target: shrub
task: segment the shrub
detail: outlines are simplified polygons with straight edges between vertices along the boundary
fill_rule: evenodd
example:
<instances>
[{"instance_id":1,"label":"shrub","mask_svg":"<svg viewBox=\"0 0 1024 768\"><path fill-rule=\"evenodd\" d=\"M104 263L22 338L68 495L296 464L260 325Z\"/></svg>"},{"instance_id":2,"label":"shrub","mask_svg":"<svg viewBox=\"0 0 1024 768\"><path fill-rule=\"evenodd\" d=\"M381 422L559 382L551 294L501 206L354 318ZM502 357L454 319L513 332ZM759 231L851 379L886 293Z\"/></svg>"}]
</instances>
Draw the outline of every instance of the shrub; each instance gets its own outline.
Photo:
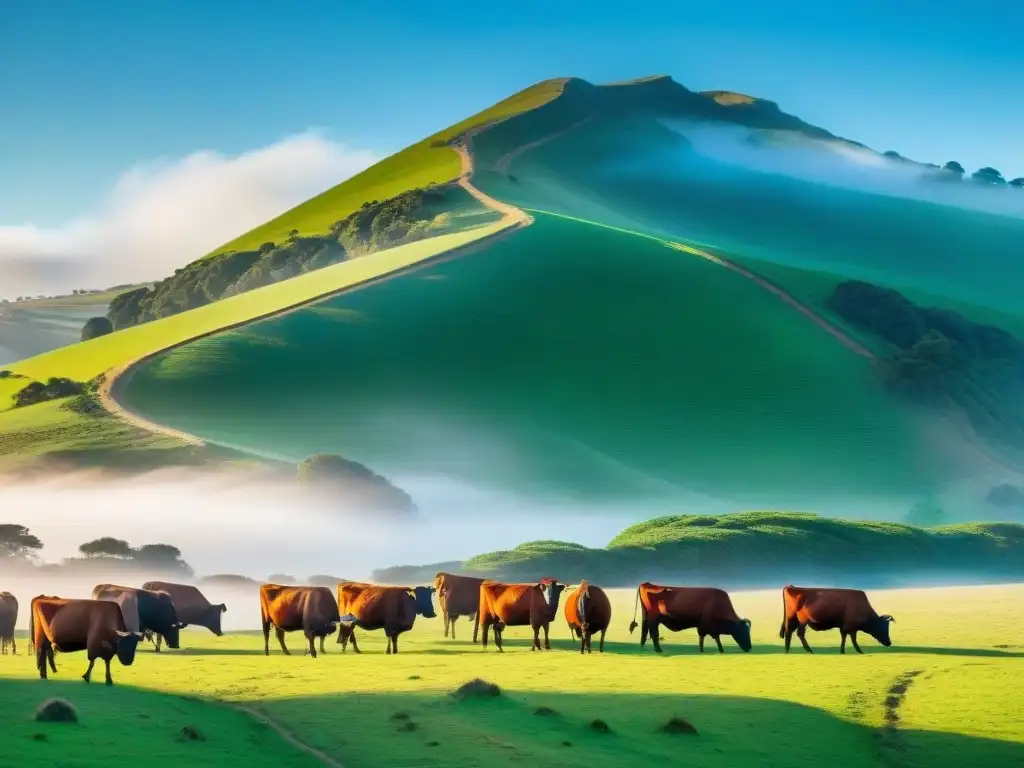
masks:
<instances>
[{"instance_id":1,"label":"shrub","mask_svg":"<svg viewBox=\"0 0 1024 768\"><path fill-rule=\"evenodd\" d=\"M112 321L107 317L100 316L91 318L85 323L81 332L81 341L86 341L112 333L114 329Z\"/></svg>"},{"instance_id":2,"label":"shrub","mask_svg":"<svg viewBox=\"0 0 1024 768\"><path fill-rule=\"evenodd\" d=\"M460 701L472 699L482 699L495 698L500 696L502 692L499 686L488 682L480 678L475 678L459 686L452 694L455 699Z\"/></svg>"},{"instance_id":3,"label":"shrub","mask_svg":"<svg viewBox=\"0 0 1024 768\"><path fill-rule=\"evenodd\" d=\"M38 722L78 723L78 714L76 709L69 701L59 698L54 698L45 701L40 704L35 713L34 719Z\"/></svg>"}]
</instances>

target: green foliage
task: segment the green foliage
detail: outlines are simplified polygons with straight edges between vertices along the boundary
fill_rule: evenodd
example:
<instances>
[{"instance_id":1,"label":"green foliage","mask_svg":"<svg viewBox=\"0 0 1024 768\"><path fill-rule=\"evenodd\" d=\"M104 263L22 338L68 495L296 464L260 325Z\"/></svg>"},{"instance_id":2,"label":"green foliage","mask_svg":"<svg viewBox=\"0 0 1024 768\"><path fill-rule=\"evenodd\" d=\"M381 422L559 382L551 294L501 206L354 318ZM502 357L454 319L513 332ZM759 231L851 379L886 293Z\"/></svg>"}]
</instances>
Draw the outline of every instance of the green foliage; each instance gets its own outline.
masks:
<instances>
[{"instance_id":1,"label":"green foliage","mask_svg":"<svg viewBox=\"0 0 1024 768\"><path fill-rule=\"evenodd\" d=\"M334 264L344 260L420 239L434 233L432 225L437 212L451 196L450 190L437 187L410 190L388 200L367 202L357 211L334 223L325 235L299 236L298 230L292 230L284 243L265 242L256 251L228 251L214 257L197 261L175 271L174 275L156 283L152 289L142 288L118 296L111 304L108 315L114 327L123 328L184 312L227 297L240 294Z\"/></svg>"},{"instance_id":2,"label":"green foliage","mask_svg":"<svg viewBox=\"0 0 1024 768\"><path fill-rule=\"evenodd\" d=\"M61 377L51 377L45 383L34 381L17 392L14 398L16 407L24 407L48 401L84 394L90 391L90 385Z\"/></svg>"},{"instance_id":3,"label":"green foliage","mask_svg":"<svg viewBox=\"0 0 1024 768\"><path fill-rule=\"evenodd\" d=\"M974 172L971 176L972 180L983 184L1004 185L1007 183L999 170L991 167L984 167Z\"/></svg>"},{"instance_id":4,"label":"green foliage","mask_svg":"<svg viewBox=\"0 0 1024 768\"><path fill-rule=\"evenodd\" d=\"M114 330L112 321L107 317L93 317L88 320L83 327L81 334L81 341L87 341L110 333Z\"/></svg>"},{"instance_id":5,"label":"green foliage","mask_svg":"<svg viewBox=\"0 0 1024 768\"><path fill-rule=\"evenodd\" d=\"M305 459L297 467L297 479L301 484L326 490L337 497L371 509L383 509L410 512L417 508L409 495L363 465L333 454L319 453Z\"/></svg>"},{"instance_id":6,"label":"green foliage","mask_svg":"<svg viewBox=\"0 0 1024 768\"><path fill-rule=\"evenodd\" d=\"M1024 382L1024 343L1002 328L989 324L977 323L952 310L917 305L895 290L859 281L848 281L838 284L828 302L828 307L853 326L881 337L897 349L882 368L885 380L894 389L918 402L944 406L954 405L963 411L980 434L1016 448L1024 446L1024 412L1018 394Z\"/></svg>"},{"instance_id":7,"label":"green foliage","mask_svg":"<svg viewBox=\"0 0 1024 768\"><path fill-rule=\"evenodd\" d=\"M79 552L86 557L100 557L131 558L135 552L127 541L111 537L103 537L79 545Z\"/></svg>"},{"instance_id":8,"label":"green foliage","mask_svg":"<svg viewBox=\"0 0 1024 768\"><path fill-rule=\"evenodd\" d=\"M28 528L19 524L2 523L0 527L0 558L23 558L41 549L44 545L35 535L31 534Z\"/></svg>"},{"instance_id":9,"label":"green foliage","mask_svg":"<svg viewBox=\"0 0 1024 768\"><path fill-rule=\"evenodd\" d=\"M1009 186L1017 188L1024 188L1024 177L1017 177L1008 182Z\"/></svg>"},{"instance_id":10,"label":"green foliage","mask_svg":"<svg viewBox=\"0 0 1024 768\"><path fill-rule=\"evenodd\" d=\"M955 161L949 161L943 165L943 169L950 172L955 173L962 176L965 172L964 168L959 162Z\"/></svg>"}]
</instances>

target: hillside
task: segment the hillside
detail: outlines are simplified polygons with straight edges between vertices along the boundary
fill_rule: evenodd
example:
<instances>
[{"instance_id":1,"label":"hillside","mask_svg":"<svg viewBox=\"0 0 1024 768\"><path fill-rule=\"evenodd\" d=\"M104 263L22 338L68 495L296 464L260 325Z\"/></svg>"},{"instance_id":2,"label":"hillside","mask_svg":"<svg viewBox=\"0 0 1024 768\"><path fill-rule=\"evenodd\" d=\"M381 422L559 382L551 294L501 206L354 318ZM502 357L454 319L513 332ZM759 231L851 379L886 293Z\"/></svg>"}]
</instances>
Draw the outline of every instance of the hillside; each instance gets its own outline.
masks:
<instances>
[{"instance_id":1,"label":"hillside","mask_svg":"<svg viewBox=\"0 0 1024 768\"><path fill-rule=\"evenodd\" d=\"M589 548L568 542L540 541L524 543L511 550L481 554L463 563L387 568L375 572L375 578L390 583L429 581L439 569L511 581L531 581L546 574L572 584L583 578L607 586L632 586L645 580L657 583L712 584L728 588L754 588L792 583L811 583L874 587L912 584L1017 581L1024 577L1024 525L1007 523L980 523L924 528L892 523L850 521L790 512L742 512L723 515L684 515L658 518L623 529L605 548Z\"/></svg>"},{"instance_id":2,"label":"hillside","mask_svg":"<svg viewBox=\"0 0 1024 768\"><path fill-rule=\"evenodd\" d=\"M995 397L994 372L1016 370L991 355L972 368L970 388L956 371L940 402L893 391L885 374L897 349L878 328L839 310L831 299L840 285L858 279L894 289L923 307L957 312L942 324L1018 333L1024 326L1007 257L1024 233L1024 221L850 189L738 166L707 152L707 131L788 136L809 146L869 150L784 112L774 102L725 92L694 93L666 76L601 87L573 78L541 83L394 156L166 280L136 304L124 303L128 326L105 338L22 362L11 369L31 379L62 375L84 381L108 373L109 409L134 425L295 462L315 452L338 453L389 475L442 475L472 486L510 490L528 497L673 503L694 492L735 503L804 508L867 503L901 514L925 494L950 494L977 504L994 485L1019 480L1022 454L1014 433L991 442L977 424L1007 421L1009 399ZM14 418L0 413L0 433Z\"/></svg>"}]
</instances>

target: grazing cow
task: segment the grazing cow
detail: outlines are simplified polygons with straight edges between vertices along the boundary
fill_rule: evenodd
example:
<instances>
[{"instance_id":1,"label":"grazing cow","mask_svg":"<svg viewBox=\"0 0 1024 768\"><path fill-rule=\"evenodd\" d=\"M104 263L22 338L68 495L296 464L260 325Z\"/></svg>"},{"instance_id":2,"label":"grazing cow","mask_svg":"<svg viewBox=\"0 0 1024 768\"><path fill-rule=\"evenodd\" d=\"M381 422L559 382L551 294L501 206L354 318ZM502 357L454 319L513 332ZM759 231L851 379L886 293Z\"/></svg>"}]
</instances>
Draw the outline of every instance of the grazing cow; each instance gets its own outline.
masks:
<instances>
[{"instance_id":1,"label":"grazing cow","mask_svg":"<svg viewBox=\"0 0 1024 768\"><path fill-rule=\"evenodd\" d=\"M350 639L355 652L359 653L355 632L356 627L366 630L384 629L387 640L387 654L398 653L397 638L401 633L412 629L417 615L432 619L436 616L432 598L435 588L431 586L406 587L384 586L353 582L345 582L338 585L337 591L340 626L337 642L341 644L344 652Z\"/></svg>"},{"instance_id":2,"label":"grazing cow","mask_svg":"<svg viewBox=\"0 0 1024 768\"><path fill-rule=\"evenodd\" d=\"M117 602L123 594L136 597L139 625L139 629L145 636L150 633L163 636L169 648L176 649L180 648L180 630L184 625L179 621L173 600L170 595L164 592L147 590L108 584L99 584L94 587L91 599ZM159 645L156 650L160 650Z\"/></svg>"},{"instance_id":3,"label":"grazing cow","mask_svg":"<svg viewBox=\"0 0 1024 768\"><path fill-rule=\"evenodd\" d=\"M487 580L481 584L478 618L483 630L482 645L486 650L489 630L493 625L495 636L495 643L499 652L503 652L502 634L506 626L532 626L534 633L532 650L541 650L539 635L542 627L544 631L544 650L550 650L549 627L557 612L560 595L566 586L552 579L546 579L534 584L508 584Z\"/></svg>"},{"instance_id":4,"label":"grazing cow","mask_svg":"<svg viewBox=\"0 0 1024 768\"><path fill-rule=\"evenodd\" d=\"M11 646L11 655L16 655L15 628L18 616L19 606L17 599L9 591L0 592L0 654L7 655L8 644Z\"/></svg>"},{"instance_id":5,"label":"grazing cow","mask_svg":"<svg viewBox=\"0 0 1024 768\"><path fill-rule=\"evenodd\" d=\"M325 653L324 638L334 633L339 623L338 606L330 589L325 587L305 586L286 586L275 584L263 584L260 588L261 620L265 643L265 655L269 655L269 639L271 625L275 628L276 636L283 652L290 655L285 643L285 632L302 631L309 644L306 654L316 659L315 639L320 637L320 651Z\"/></svg>"},{"instance_id":6,"label":"grazing cow","mask_svg":"<svg viewBox=\"0 0 1024 768\"><path fill-rule=\"evenodd\" d=\"M441 572L436 575L434 584L444 623L444 636L448 637L450 626L452 639L455 639L455 621L462 615L474 620L473 644L478 643L479 618L478 614L480 587L484 579L450 574Z\"/></svg>"},{"instance_id":7,"label":"grazing cow","mask_svg":"<svg viewBox=\"0 0 1024 768\"><path fill-rule=\"evenodd\" d=\"M82 678L89 684L96 659L103 659L106 667L105 681L108 686L113 684L109 663L116 656L123 666L131 666L141 634L127 630L121 610L116 603L106 600L69 600L40 596L32 600L32 628L37 668L42 679L47 679L47 664L56 673L53 657L54 650L65 653L86 650L89 664Z\"/></svg>"},{"instance_id":8,"label":"grazing cow","mask_svg":"<svg viewBox=\"0 0 1024 768\"><path fill-rule=\"evenodd\" d=\"M211 604L198 588L188 585L159 581L148 581L141 587L146 590L165 592L171 596L179 620L183 626L203 626L217 636L222 636L221 617L226 611L225 604ZM160 635L156 635L155 639L158 650L162 639Z\"/></svg>"},{"instance_id":9,"label":"grazing cow","mask_svg":"<svg viewBox=\"0 0 1024 768\"><path fill-rule=\"evenodd\" d=\"M591 639L594 634L600 633L599 651L603 653L605 634L611 619L611 604L606 594L601 588L594 586L584 580L566 596L564 612L571 634L581 640L581 653L591 653Z\"/></svg>"},{"instance_id":10,"label":"grazing cow","mask_svg":"<svg viewBox=\"0 0 1024 768\"><path fill-rule=\"evenodd\" d=\"M789 652L794 630L808 654L813 652L806 641L806 631L808 627L816 631L839 629L841 633L840 653L845 654L846 641L849 636L857 653L863 653L857 642L857 632L864 631L886 647L890 647L889 625L895 621L891 615L878 615L871 606L865 593L860 590L825 588L807 588L788 585L783 589L784 616L779 636L785 639L785 651Z\"/></svg>"},{"instance_id":11,"label":"grazing cow","mask_svg":"<svg viewBox=\"0 0 1024 768\"><path fill-rule=\"evenodd\" d=\"M645 645L649 634L656 652L662 653L658 629L660 625L673 632L696 628L699 635L699 651L704 652L705 637L709 635L715 640L720 654L725 652L720 640L721 635L731 635L739 647L745 652L751 651L750 620L740 618L735 611L728 593L718 588L661 586L645 582L638 587L634 618L629 627L630 634L636 629L636 609L642 603L641 647Z\"/></svg>"}]
</instances>

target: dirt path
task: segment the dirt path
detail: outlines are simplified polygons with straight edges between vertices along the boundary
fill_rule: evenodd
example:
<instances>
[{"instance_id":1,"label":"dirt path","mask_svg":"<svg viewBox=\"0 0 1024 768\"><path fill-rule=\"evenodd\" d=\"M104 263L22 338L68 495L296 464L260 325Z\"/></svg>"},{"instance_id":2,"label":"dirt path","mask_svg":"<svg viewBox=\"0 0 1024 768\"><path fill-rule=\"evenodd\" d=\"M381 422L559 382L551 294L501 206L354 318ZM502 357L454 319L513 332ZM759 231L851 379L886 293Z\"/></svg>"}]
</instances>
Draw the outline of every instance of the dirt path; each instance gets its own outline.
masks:
<instances>
[{"instance_id":1,"label":"dirt path","mask_svg":"<svg viewBox=\"0 0 1024 768\"><path fill-rule=\"evenodd\" d=\"M878 360L877 355L817 312L812 308L772 282L735 263L702 250L676 242L669 242L670 247L695 255L717 264L736 273L753 282L795 309L808 319L826 331L853 352L873 362Z\"/></svg>"},{"instance_id":2,"label":"dirt path","mask_svg":"<svg viewBox=\"0 0 1024 768\"><path fill-rule=\"evenodd\" d=\"M556 133L550 134L532 142L518 146L501 157L494 165L494 170L503 175L507 175L509 167L512 161L526 152L532 149L536 148L578 128L592 120L594 116L589 116Z\"/></svg>"},{"instance_id":3,"label":"dirt path","mask_svg":"<svg viewBox=\"0 0 1024 768\"><path fill-rule=\"evenodd\" d=\"M262 711L242 705L224 702L229 706L241 711L253 719L271 728L287 742L301 751L315 758L325 765L331 768L344 768L343 764L335 758L301 741L290 731L278 722L271 718Z\"/></svg>"},{"instance_id":4,"label":"dirt path","mask_svg":"<svg viewBox=\"0 0 1024 768\"><path fill-rule=\"evenodd\" d=\"M533 218L526 212L519 208L498 200L487 194L475 186L471 181L474 165L470 146L471 138L467 138L463 141L452 146L460 157L461 171L458 184L480 203L489 209L499 212L510 226L527 226L533 223Z\"/></svg>"}]
</instances>

